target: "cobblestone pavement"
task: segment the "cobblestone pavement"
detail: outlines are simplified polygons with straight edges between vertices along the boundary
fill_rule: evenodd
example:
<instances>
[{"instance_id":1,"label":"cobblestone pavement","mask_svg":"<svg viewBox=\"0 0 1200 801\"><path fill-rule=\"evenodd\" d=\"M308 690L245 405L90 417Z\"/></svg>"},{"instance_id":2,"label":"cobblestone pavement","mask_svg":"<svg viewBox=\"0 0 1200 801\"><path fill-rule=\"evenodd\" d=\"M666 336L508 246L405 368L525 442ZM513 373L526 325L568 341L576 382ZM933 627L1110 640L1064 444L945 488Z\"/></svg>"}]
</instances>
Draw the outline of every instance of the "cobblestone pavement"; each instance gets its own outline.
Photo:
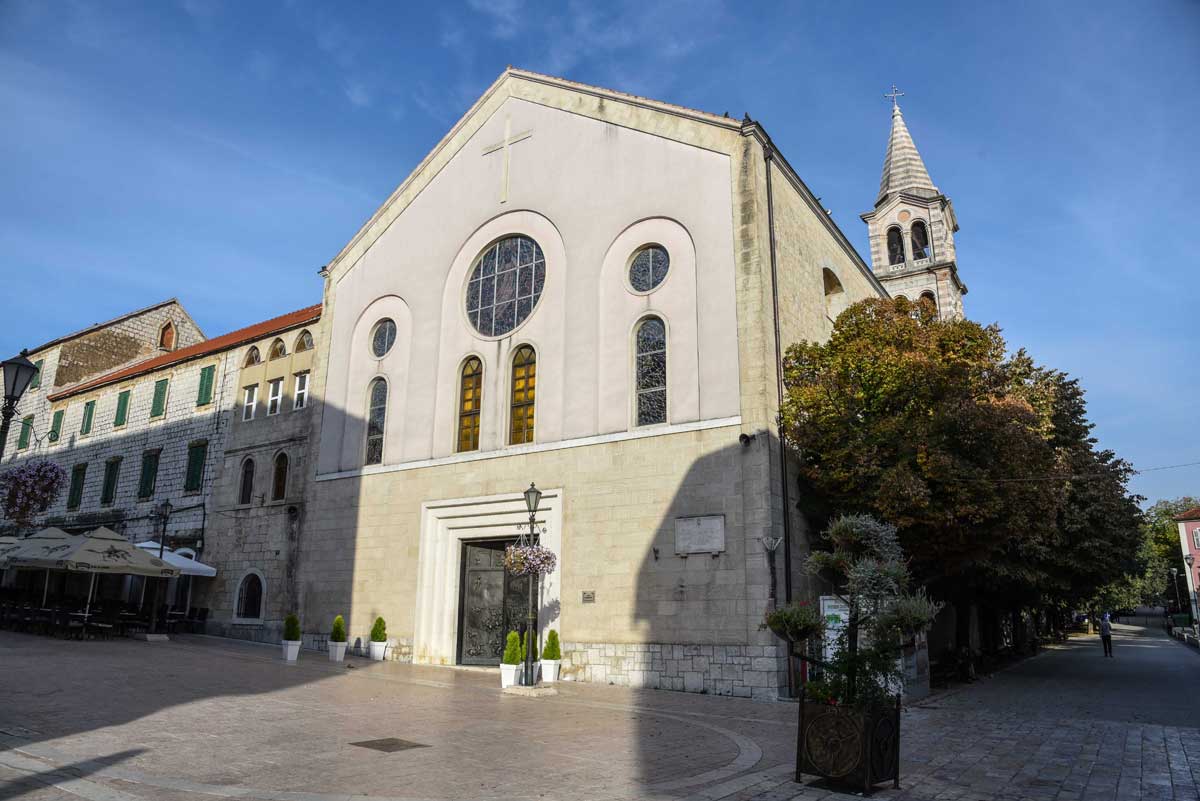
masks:
<instances>
[{"instance_id":1,"label":"cobblestone pavement","mask_svg":"<svg viewBox=\"0 0 1200 801\"><path fill-rule=\"evenodd\" d=\"M305 652L296 666L280 662L275 649L209 638L180 638L170 643L65 641L0 631L0 798L130 800L235 798L322 801L337 799L623 799L776 801L840 797L818 783L792 783L796 707L790 704L565 683L555 698L529 699L499 694L496 672L419 667L351 660L352 668L328 664L323 653ZM1081 638L970 687L940 696L903 713L903 789L879 788L876 798L921 801L1036 799L1071 801L1198 798L1192 764L1200 770L1200 700L1180 690L1200 668L1200 656L1154 631L1119 627L1114 660L1103 659L1095 638ZM395 737L419 746L386 754L354 743Z\"/></svg>"}]
</instances>

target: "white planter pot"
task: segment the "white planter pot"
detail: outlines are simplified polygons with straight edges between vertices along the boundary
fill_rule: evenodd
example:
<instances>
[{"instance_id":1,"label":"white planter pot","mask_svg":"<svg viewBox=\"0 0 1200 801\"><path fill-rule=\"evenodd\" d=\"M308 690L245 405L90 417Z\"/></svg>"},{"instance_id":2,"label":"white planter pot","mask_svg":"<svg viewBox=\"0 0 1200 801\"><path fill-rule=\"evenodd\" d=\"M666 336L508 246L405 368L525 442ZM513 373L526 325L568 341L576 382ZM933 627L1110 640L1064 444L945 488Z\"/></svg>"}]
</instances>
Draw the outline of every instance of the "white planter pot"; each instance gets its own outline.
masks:
<instances>
[{"instance_id":1,"label":"white planter pot","mask_svg":"<svg viewBox=\"0 0 1200 801\"><path fill-rule=\"evenodd\" d=\"M297 660L302 642L298 640L294 641L286 640L282 640L283 658L289 662L294 662Z\"/></svg>"},{"instance_id":2,"label":"white planter pot","mask_svg":"<svg viewBox=\"0 0 1200 801\"><path fill-rule=\"evenodd\" d=\"M375 661L383 661L385 658L388 642L380 642L370 641L370 658Z\"/></svg>"},{"instance_id":3,"label":"white planter pot","mask_svg":"<svg viewBox=\"0 0 1200 801\"><path fill-rule=\"evenodd\" d=\"M344 658L348 643L344 642L336 642L330 641L328 644L328 650L329 660L333 662L341 662Z\"/></svg>"},{"instance_id":4,"label":"white planter pot","mask_svg":"<svg viewBox=\"0 0 1200 801\"><path fill-rule=\"evenodd\" d=\"M517 675L519 684L523 685L527 685L525 664L523 661L518 667ZM538 683L539 661L534 660L532 664L532 671L533 673L531 685L535 685Z\"/></svg>"},{"instance_id":5,"label":"white planter pot","mask_svg":"<svg viewBox=\"0 0 1200 801\"><path fill-rule=\"evenodd\" d=\"M519 673L523 669L523 665L500 664L501 680L501 685L503 689L517 684Z\"/></svg>"},{"instance_id":6,"label":"white planter pot","mask_svg":"<svg viewBox=\"0 0 1200 801\"><path fill-rule=\"evenodd\" d=\"M542 682L555 683L558 679L560 664L560 660L550 660L542 659L540 662Z\"/></svg>"}]
</instances>

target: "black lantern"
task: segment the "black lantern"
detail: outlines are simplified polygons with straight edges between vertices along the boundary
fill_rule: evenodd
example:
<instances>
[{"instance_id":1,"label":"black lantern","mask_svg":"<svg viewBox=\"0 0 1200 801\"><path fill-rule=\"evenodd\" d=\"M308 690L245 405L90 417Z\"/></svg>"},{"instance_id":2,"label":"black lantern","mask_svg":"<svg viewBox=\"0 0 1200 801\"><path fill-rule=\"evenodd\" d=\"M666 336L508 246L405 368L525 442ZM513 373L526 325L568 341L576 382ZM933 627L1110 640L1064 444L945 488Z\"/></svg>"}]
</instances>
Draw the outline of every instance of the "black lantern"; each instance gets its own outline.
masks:
<instances>
[{"instance_id":1,"label":"black lantern","mask_svg":"<svg viewBox=\"0 0 1200 801\"><path fill-rule=\"evenodd\" d=\"M4 401L15 405L31 383L37 372L37 366L26 357L28 352L24 350L19 355L4 361L0 365L3 369Z\"/></svg>"},{"instance_id":2,"label":"black lantern","mask_svg":"<svg viewBox=\"0 0 1200 801\"><path fill-rule=\"evenodd\" d=\"M523 493L527 506L528 511L531 515L536 513L543 493L531 482L530 487Z\"/></svg>"}]
</instances>

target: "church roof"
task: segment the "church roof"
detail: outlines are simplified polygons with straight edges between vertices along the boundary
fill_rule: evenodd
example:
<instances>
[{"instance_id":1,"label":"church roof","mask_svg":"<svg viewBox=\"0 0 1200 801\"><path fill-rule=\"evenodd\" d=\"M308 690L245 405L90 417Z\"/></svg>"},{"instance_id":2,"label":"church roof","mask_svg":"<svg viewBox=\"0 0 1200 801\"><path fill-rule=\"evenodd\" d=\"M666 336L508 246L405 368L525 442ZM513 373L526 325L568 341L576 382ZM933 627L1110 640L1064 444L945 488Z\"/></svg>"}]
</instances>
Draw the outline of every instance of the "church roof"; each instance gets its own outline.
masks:
<instances>
[{"instance_id":1,"label":"church roof","mask_svg":"<svg viewBox=\"0 0 1200 801\"><path fill-rule=\"evenodd\" d=\"M941 194L932 181L908 130L898 105L893 105L891 132L883 167L877 204L890 195L903 191L913 192L917 194L934 196Z\"/></svg>"}]
</instances>

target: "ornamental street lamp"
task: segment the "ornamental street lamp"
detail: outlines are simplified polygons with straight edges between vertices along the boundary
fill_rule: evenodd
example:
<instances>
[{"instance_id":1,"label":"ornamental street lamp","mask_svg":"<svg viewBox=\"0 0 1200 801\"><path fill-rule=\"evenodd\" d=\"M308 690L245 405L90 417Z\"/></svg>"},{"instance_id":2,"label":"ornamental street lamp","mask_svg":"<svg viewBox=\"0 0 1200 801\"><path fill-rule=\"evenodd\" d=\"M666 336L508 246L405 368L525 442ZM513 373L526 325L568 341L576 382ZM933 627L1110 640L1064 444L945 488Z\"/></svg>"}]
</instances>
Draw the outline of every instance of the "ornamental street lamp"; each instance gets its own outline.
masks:
<instances>
[{"instance_id":1,"label":"ornamental street lamp","mask_svg":"<svg viewBox=\"0 0 1200 801\"><path fill-rule=\"evenodd\" d=\"M155 508L154 514L158 517L160 522L159 543L159 559L162 560L165 552L165 540L167 524L172 509L172 505L169 499L165 499L162 503ZM161 597L161 591L165 580L160 576L156 583L154 602L151 619L149 633L153 634L157 632L157 628Z\"/></svg>"},{"instance_id":2,"label":"ornamental street lamp","mask_svg":"<svg viewBox=\"0 0 1200 801\"><path fill-rule=\"evenodd\" d=\"M527 573L529 583L528 594L527 644L525 658L525 668L526 686L532 687L534 683L533 652L537 644L533 633L535 624L535 584L539 574L535 573ZM530 545L538 545L535 521L536 514L542 494L531 481L530 487L523 493L529 514L530 536Z\"/></svg>"},{"instance_id":3,"label":"ornamental street lamp","mask_svg":"<svg viewBox=\"0 0 1200 801\"><path fill-rule=\"evenodd\" d=\"M1184 556L1184 560L1187 565L1190 578L1190 571L1195 562L1195 557L1190 552ZM1195 592L1193 592L1190 601L1189 608L1189 612L1193 613L1195 608ZM1196 615L1192 614L1193 619Z\"/></svg>"},{"instance_id":4,"label":"ornamental street lamp","mask_svg":"<svg viewBox=\"0 0 1200 801\"><path fill-rule=\"evenodd\" d=\"M1176 600L1176 610L1177 612L1181 611L1181 605L1177 581L1178 570L1174 567L1170 567L1169 572Z\"/></svg>"},{"instance_id":5,"label":"ornamental street lamp","mask_svg":"<svg viewBox=\"0 0 1200 801\"><path fill-rule=\"evenodd\" d=\"M0 363L3 373L3 403L0 407L0 460L3 457L11 421L15 414L17 404L37 373L37 366L27 358L28 351L23 349L19 355Z\"/></svg>"}]
</instances>

